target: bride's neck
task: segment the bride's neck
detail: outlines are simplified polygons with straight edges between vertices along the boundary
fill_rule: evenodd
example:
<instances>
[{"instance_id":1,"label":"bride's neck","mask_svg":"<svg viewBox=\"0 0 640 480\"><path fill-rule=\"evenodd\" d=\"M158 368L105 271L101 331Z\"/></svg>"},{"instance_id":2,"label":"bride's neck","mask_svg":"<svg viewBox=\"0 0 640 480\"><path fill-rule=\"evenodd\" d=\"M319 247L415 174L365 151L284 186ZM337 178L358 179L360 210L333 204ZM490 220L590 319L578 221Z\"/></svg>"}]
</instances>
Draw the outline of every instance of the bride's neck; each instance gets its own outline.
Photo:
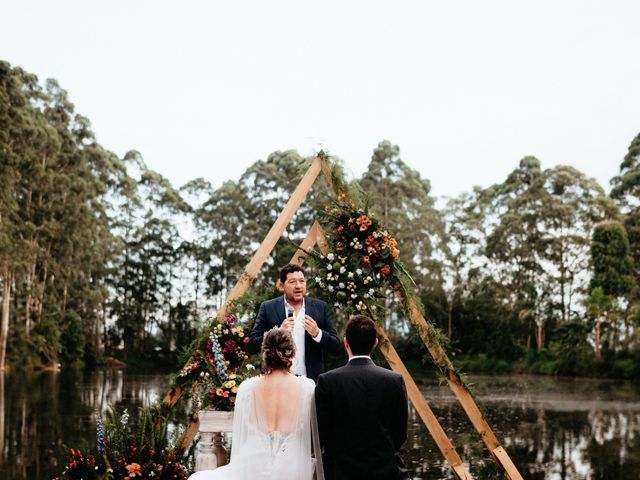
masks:
<instances>
[{"instance_id":1,"label":"bride's neck","mask_svg":"<svg viewBox=\"0 0 640 480\"><path fill-rule=\"evenodd\" d=\"M275 369L266 374L266 377L276 378L281 377L285 377L294 376L289 370L281 369Z\"/></svg>"}]
</instances>

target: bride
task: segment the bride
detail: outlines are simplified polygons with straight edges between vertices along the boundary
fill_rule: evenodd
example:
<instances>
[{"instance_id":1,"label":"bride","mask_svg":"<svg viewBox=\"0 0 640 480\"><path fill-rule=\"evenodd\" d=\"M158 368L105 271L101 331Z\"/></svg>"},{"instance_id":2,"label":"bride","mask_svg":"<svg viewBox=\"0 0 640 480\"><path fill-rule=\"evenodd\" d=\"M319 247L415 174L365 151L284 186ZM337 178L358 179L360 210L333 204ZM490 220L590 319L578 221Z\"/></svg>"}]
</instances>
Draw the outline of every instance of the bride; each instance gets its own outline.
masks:
<instances>
[{"instance_id":1,"label":"bride","mask_svg":"<svg viewBox=\"0 0 640 480\"><path fill-rule=\"evenodd\" d=\"M314 398L315 382L305 377L296 377L289 370L295 357L295 345L290 332L282 328L275 328L265 333L262 345L262 363L263 375L246 380L240 385L236 399L233 429L231 459L229 464L216 470L195 472L188 480L250 480L257 479L306 480L324 480L319 443Z\"/></svg>"}]
</instances>

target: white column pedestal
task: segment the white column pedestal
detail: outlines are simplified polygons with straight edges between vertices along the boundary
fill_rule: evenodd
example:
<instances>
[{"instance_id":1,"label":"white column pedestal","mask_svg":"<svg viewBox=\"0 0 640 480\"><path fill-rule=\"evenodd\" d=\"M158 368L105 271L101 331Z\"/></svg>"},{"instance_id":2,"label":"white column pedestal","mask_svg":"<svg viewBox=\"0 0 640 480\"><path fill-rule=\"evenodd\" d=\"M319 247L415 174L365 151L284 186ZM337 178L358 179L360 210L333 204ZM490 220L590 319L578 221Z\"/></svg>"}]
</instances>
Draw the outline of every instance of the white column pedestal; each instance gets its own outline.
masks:
<instances>
[{"instance_id":1,"label":"white column pedestal","mask_svg":"<svg viewBox=\"0 0 640 480\"><path fill-rule=\"evenodd\" d=\"M198 449L196 454L195 471L208 470L212 470L228 463L229 457L228 453L222 443L222 433L232 431L233 421L233 412L223 412L211 410L201 410L199 413L199 427L200 439Z\"/></svg>"}]
</instances>

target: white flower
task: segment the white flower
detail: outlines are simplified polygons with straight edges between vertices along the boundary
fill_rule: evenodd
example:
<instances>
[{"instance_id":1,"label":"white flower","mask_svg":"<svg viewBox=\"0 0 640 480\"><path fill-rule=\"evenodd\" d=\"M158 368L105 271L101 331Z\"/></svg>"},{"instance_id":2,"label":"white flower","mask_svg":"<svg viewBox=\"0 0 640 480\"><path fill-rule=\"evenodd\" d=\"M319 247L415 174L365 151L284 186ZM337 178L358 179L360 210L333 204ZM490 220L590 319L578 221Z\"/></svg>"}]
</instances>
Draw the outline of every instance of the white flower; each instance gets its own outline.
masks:
<instances>
[{"instance_id":1,"label":"white flower","mask_svg":"<svg viewBox=\"0 0 640 480\"><path fill-rule=\"evenodd\" d=\"M374 281L373 280L371 276L367 276L367 281L372 282L370 281Z\"/></svg>"},{"instance_id":2,"label":"white flower","mask_svg":"<svg viewBox=\"0 0 640 480\"><path fill-rule=\"evenodd\" d=\"M367 293L366 293L362 296L366 299L368 299L370 295Z\"/></svg>"},{"instance_id":3,"label":"white flower","mask_svg":"<svg viewBox=\"0 0 640 480\"><path fill-rule=\"evenodd\" d=\"M333 253L328 253L327 255L327 259L331 261L333 261L335 257Z\"/></svg>"},{"instance_id":4,"label":"white flower","mask_svg":"<svg viewBox=\"0 0 640 480\"><path fill-rule=\"evenodd\" d=\"M326 278L328 279L326 280L332 280L333 276L331 273L329 273Z\"/></svg>"},{"instance_id":5,"label":"white flower","mask_svg":"<svg viewBox=\"0 0 640 480\"><path fill-rule=\"evenodd\" d=\"M338 286L339 286L340 289L344 289L345 288L345 284L342 282L340 282Z\"/></svg>"},{"instance_id":6,"label":"white flower","mask_svg":"<svg viewBox=\"0 0 640 480\"><path fill-rule=\"evenodd\" d=\"M373 288L370 288L368 292L370 295L373 295L375 292Z\"/></svg>"},{"instance_id":7,"label":"white flower","mask_svg":"<svg viewBox=\"0 0 640 480\"><path fill-rule=\"evenodd\" d=\"M353 299L357 298L357 294L353 293L351 296L352 300Z\"/></svg>"},{"instance_id":8,"label":"white flower","mask_svg":"<svg viewBox=\"0 0 640 480\"><path fill-rule=\"evenodd\" d=\"M356 271L356 272L357 275L361 275L362 273L362 271L359 267Z\"/></svg>"},{"instance_id":9,"label":"white flower","mask_svg":"<svg viewBox=\"0 0 640 480\"><path fill-rule=\"evenodd\" d=\"M331 285L330 284L327 288L329 292L333 292L334 291L334 287Z\"/></svg>"},{"instance_id":10,"label":"white flower","mask_svg":"<svg viewBox=\"0 0 640 480\"><path fill-rule=\"evenodd\" d=\"M320 283L321 282L321 278L318 276L316 276L315 279L316 283Z\"/></svg>"},{"instance_id":11,"label":"white flower","mask_svg":"<svg viewBox=\"0 0 640 480\"><path fill-rule=\"evenodd\" d=\"M343 265L340 269L340 271L339 271L341 274L345 272L346 270L344 266Z\"/></svg>"},{"instance_id":12,"label":"white flower","mask_svg":"<svg viewBox=\"0 0 640 480\"><path fill-rule=\"evenodd\" d=\"M352 272L348 272L347 276L350 280L351 279L354 277L354 273Z\"/></svg>"},{"instance_id":13,"label":"white flower","mask_svg":"<svg viewBox=\"0 0 640 480\"><path fill-rule=\"evenodd\" d=\"M334 267L330 264L327 264L327 270L332 270L333 268Z\"/></svg>"},{"instance_id":14,"label":"white flower","mask_svg":"<svg viewBox=\"0 0 640 480\"><path fill-rule=\"evenodd\" d=\"M251 364L247 364L246 367L246 369L251 371L254 370L255 370L255 366Z\"/></svg>"}]
</instances>

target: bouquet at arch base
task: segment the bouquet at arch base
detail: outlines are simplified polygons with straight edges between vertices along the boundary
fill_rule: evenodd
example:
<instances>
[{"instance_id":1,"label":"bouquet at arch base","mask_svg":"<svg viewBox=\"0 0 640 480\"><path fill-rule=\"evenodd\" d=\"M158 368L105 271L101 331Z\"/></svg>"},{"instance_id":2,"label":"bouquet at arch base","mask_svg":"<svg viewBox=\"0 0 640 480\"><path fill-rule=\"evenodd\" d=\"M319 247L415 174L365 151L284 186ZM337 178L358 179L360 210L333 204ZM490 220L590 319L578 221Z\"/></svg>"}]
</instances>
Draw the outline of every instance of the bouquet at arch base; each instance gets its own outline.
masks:
<instances>
[{"instance_id":1,"label":"bouquet at arch base","mask_svg":"<svg viewBox=\"0 0 640 480\"><path fill-rule=\"evenodd\" d=\"M167 419L157 415L153 406L142 409L136 425L131 425L129 413L126 409L120 415L113 408L109 411L105 420L96 412L96 446L92 449L69 449L64 469L54 480L131 480L142 479L167 480L185 480L189 477L188 459L184 457L184 449L174 440L170 441L167 429L168 425Z\"/></svg>"},{"instance_id":2,"label":"bouquet at arch base","mask_svg":"<svg viewBox=\"0 0 640 480\"><path fill-rule=\"evenodd\" d=\"M237 393L241 382L255 374L255 367L247 362L249 358L247 348L249 331L239 325L236 315L228 313L223 322L212 326L206 338L201 339L185 366L178 375L176 383L182 387L184 391L189 391L195 410L206 409L211 409L219 411L230 411L234 409Z\"/></svg>"}]
</instances>

